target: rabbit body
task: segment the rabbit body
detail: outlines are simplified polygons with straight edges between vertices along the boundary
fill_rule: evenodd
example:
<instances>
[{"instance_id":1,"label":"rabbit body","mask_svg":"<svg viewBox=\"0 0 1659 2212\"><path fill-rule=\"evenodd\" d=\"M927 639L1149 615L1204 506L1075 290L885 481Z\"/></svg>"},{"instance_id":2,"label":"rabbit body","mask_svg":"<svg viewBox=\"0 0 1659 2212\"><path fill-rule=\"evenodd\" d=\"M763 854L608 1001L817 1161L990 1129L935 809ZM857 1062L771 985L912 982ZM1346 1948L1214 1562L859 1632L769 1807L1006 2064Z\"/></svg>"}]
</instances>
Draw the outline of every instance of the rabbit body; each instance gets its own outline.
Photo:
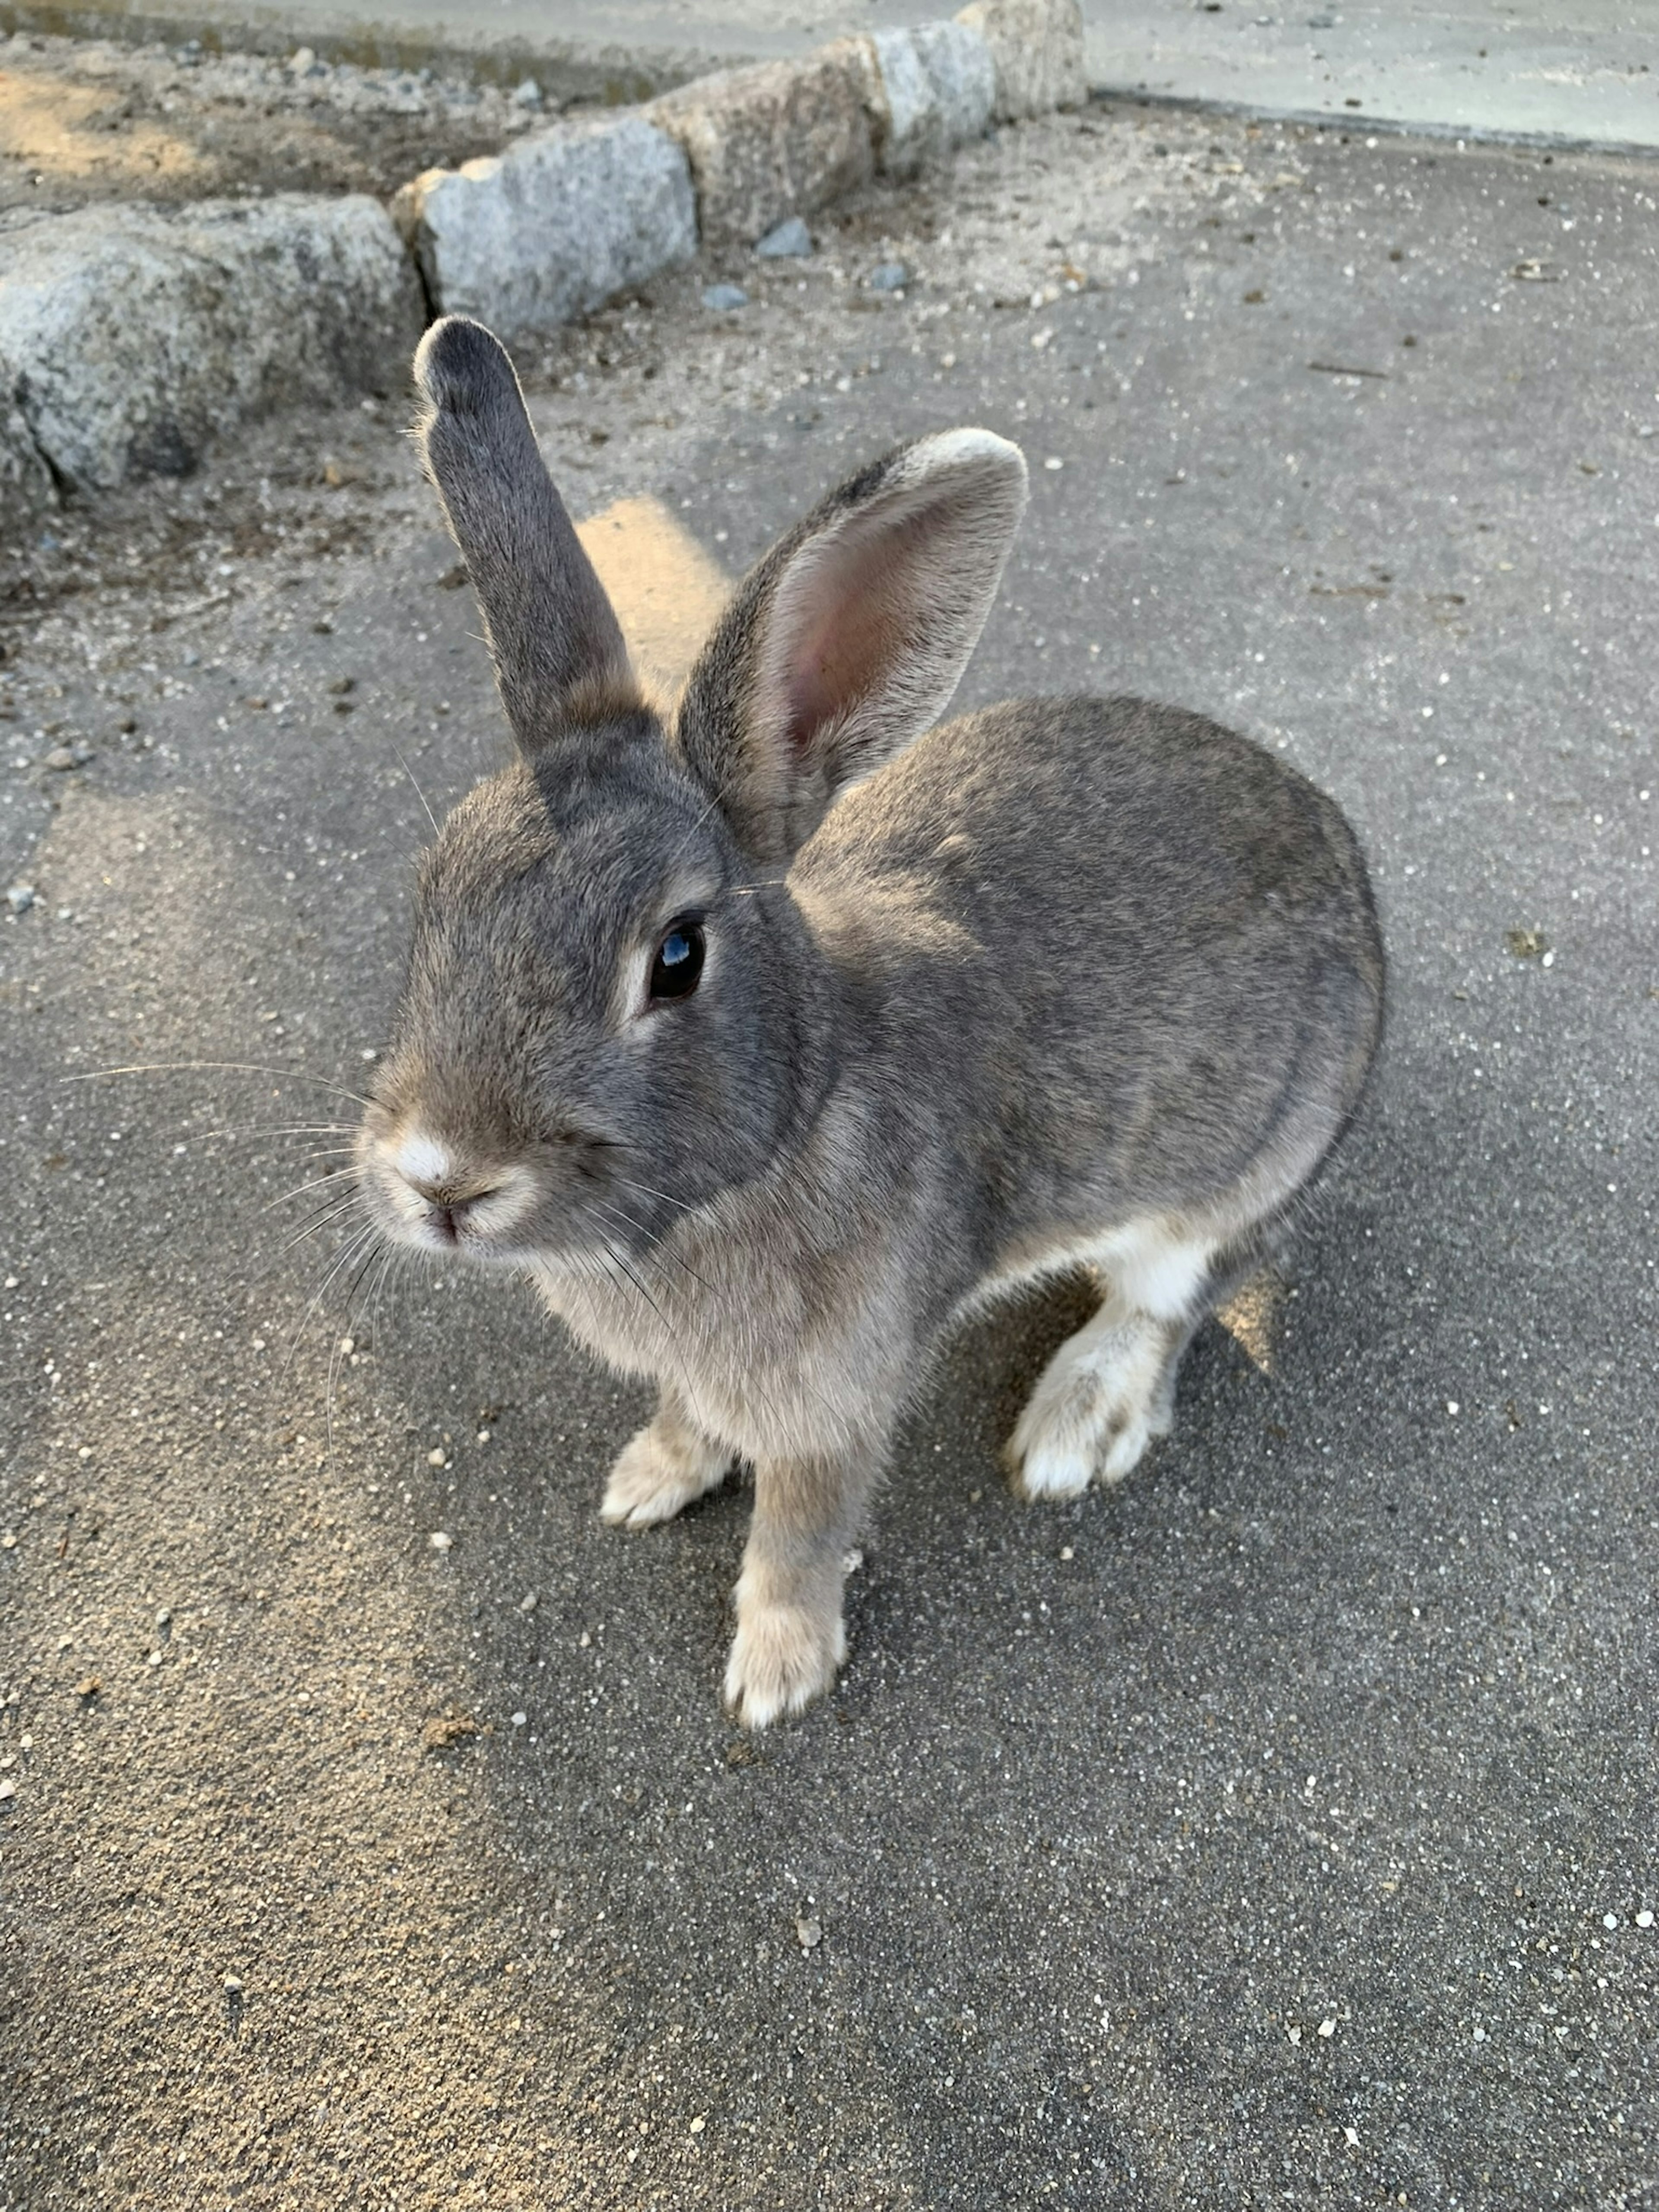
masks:
<instances>
[{"instance_id":1,"label":"rabbit body","mask_svg":"<svg viewBox=\"0 0 1659 2212\"><path fill-rule=\"evenodd\" d=\"M672 729L630 688L616 628L538 459L505 360L477 327L451 319L422 343L428 461L478 585L523 761L462 803L429 860L399 1031L364 1124L363 1178L390 1233L529 1273L578 1336L617 1367L656 1378L660 1408L614 1467L601 1510L633 1528L669 1517L746 1459L757 1481L726 1693L741 1719L763 1725L826 1689L843 1656L843 1565L896 1425L943 1328L972 1300L1058 1271L1097 1270L1100 1310L1051 1360L1009 1444L1010 1469L1028 1496L1066 1496L1121 1478L1171 1419L1176 1369L1191 1331L1261 1257L1355 1109L1381 1032L1384 967L1363 860L1339 808L1267 752L1198 716L1128 699L1015 702L930 728L980 630L1024 492L1016 449L975 431L903 447L842 488L752 573L693 675Z\"/></svg>"},{"instance_id":2,"label":"rabbit body","mask_svg":"<svg viewBox=\"0 0 1659 2212\"><path fill-rule=\"evenodd\" d=\"M709 1437L746 1460L882 1446L941 1328L975 1296L1088 1263L1118 1274L1200 1266L1185 1304L1231 1279L1331 1148L1364 1085L1380 1018L1382 970L1361 856L1335 805L1260 748L1198 717L1127 699L1015 702L938 727L838 800L796 860L783 890L806 924L801 957L821 971L798 989L834 1046L796 1145L713 1208L681 1215L662 1237L647 1308L631 1284L542 1278L549 1304L605 1358L681 1394Z\"/></svg>"}]
</instances>

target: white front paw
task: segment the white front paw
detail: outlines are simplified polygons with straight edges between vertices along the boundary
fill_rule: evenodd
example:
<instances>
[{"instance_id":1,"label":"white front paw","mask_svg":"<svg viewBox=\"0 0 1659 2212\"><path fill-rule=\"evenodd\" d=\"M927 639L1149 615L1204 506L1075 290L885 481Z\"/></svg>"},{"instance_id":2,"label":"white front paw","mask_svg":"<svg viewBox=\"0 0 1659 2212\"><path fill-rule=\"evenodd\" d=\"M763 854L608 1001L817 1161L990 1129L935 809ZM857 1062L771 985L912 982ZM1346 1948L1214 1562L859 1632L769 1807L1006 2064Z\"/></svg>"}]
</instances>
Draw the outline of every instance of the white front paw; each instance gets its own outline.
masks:
<instances>
[{"instance_id":1,"label":"white front paw","mask_svg":"<svg viewBox=\"0 0 1659 2212\"><path fill-rule=\"evenodd\" d=\"M621 1453L612 1469L600 1507L601 1517L609 1523L640 1528L669 1519L723 1480L731 1462L728 1453L705 1439L693 1437L679 1428L665 1432L660 1420L639 1431Z\"/></svg>"},{"instance_id":2,"label":"white front paw","mask_svg":"<svg viewBox=\"0 0 1659 2212\"><path fill-rule=\"evenodd\" d=\"M757 1730L787 1715L795 1714L830 1689L846 1656L846 1639L838 1599L828 1605L770 1603L744 1599L739 1588L738 1630L730 1654L725 1684L725 1701L742 1726Z\"/></svg>"}]
</instances>

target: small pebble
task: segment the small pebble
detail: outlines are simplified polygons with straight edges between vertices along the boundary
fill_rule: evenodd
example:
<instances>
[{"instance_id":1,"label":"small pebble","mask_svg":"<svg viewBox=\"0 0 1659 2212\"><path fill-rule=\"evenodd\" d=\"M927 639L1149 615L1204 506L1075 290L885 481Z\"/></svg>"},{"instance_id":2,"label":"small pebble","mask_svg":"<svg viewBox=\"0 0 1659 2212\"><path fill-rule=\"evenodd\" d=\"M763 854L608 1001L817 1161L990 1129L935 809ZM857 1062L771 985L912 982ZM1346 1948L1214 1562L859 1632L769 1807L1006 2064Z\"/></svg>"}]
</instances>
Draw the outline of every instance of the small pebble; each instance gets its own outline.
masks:
<instances>
[{"instance_id":1,"label":"small pebble","mask_svg":"<svg viewBox=\"0 0 1659 2212\"><path fill-rule=\"evenodd\" d=\"M1618 1916L1611 1911L1603 1916L1602 1924L1606 1929L1615 1930L1620 1924Z\"/></svg>"},{"instance_id":2,"label":"small pebble","mask_svg":"<svg viewBox=\"0 0 1659 2212\"><path fill-rule=\"evenodd\" d=\"M896 261L878 264L872 270L867 279L868 288L875 291L895 292L903 289L908 283L910 273L905 264Z\"/></svg>"},{"instance_id":3,"label":"small pebble","mask_svg":"<svg viewBox=\"0 0 1659 2212\"><path fill-rule=\"evenodd\" d=\"M524 1727L527 1722L527 1715L523 1710L514 1711L510 1717L512 1726L516 1729Z\"/></svg>"},{"instance_id":4,"label":"small pebble","mask_svg":"<svg viewBox=\"0 0 1659 2212\"><path fill-rule=\"evenodd\" d=\"M748 304L748 295L742 288L734 284L723 283L705 287L702 295L702 301L705 307L712 310L725 312L734 312Z\"/></svg>"},{"instance_id":5,"label":"small pebble","mask_svg":"<svg viewBox=\"0 0 1659 2212\"><path fill-rule=\"evenodd\" d=\"M435 1447L427 1454L427 1462L431 1468L441 1468L446 1463L446 1455L442 1447Z\"/></svg>"},{"instance_id":6,"label":"small pebble","mask_svg":"<svg viewBox=\"0 0 1659 2212\"><path fill-rule=\"evenodd\" d=\"M694 2135L701 2134L706 2127L706 2116L699 2115L693 2118L689 2124L689 2131Z\"/></svg>"},{"instance_id":7,"label":"small pebble","mask_svg":"<svg viewBox=\"0 0 1659 2212\"><path fill-rule=\"evenodd\" d=\"M533 1613L538 1604L539 1592L535 1589L530 1589L520 1601L518 1609L521 1613L527 1614Z\"/></svg>"},{"instance_id":8,"label":"small pebble","mask_svg":"<svg viewBox=\"0 0 1659 2212\"><path fill-rule=\"evenodd\" d=\"M1319 2024L1317 2033L1321 2038L1328 2039L1335 2035L1337 2023L1334 2018L1327 2018Z\"/></svg>"},{"instance_id":9,"label":"small pebble","mask_svg":"<svg viewBox=\"0 0 1659 2212\"><path fill-rule=\"evenodd\" d=\"M795 1931L798 1942L804 1951L810 1951L818 1947L823 1940L822 1923L816 1917L797 1917L795 1923Z\"/></svg>"},{"instance_id":10,"label":"small pebble","mask_svg":"<svg viewBox=\"0 0 1659 2212\"><path fill-rule=\"evenodd\" d=\"M16 1784L9 1778L0 1780L0 1803L8 1801L16 1796Z\"/></svg>"},{"instance_id":11,"label":"small pebble","mask_svg":"<svg viewBox=\"0 0 1659 2212\"><path fill-rule=\"evenodd\" d=\"M447 1531L433 1531L428 1537L429 1547L435 1551L445 1553L453 1547L453 1537Z\"/></svg>"},{"instance_id":12,"label":"small pebble","mask_svg":"<svg viewBox=\"0 0 1659 2212\"><path fill-rule=\"evenodd\" d=\"M1644 1909L1635 1914L1635 1923L1638 1928L1648 1929L1654 1925L1655 1915L1651 1910Z\"/></svg>"},{"instance_id":13,"label":"small pebble","mask_svg":"<svg viewBox=\"0 0 1659 2212\"><path fill-rule=\"evenodd\" d=\"M515 103L527 108L539 108L543 103L543 94L540 86L535 79L527 76L514 89L513 97Z\"/></svg>"},{"instance_id":14,"label":"small pebble","mask_svg":"<svg viewBox=\"0 0 1659 2212\"><path fill-rule=\"evenodd\" d=\"M1074 1548L1070 1546L1061 1547L1059 1556L1061 1561L1069 1562L1074 1559Z\"/></svg>"},{"instance_id":15,"label":"small pebble","mask_svg":"<svg viewBox=\"0 0 1659 2212\"><path fill-rule=\"evenodd\" d=\"M71 770L78 765L76 752L68 745L59 745L52 748L45 757L45 766L50 769L58 772Z\"/></svg>"},{"instance_id":16,"label":"small pebble","mask_svg":"<svg viewBox=\"0 0 1659 2212\"><path fill-rule=\"evenodd\" d=\"M812 240L806 223L799 216L786 218L766 234L756 245L754 252L759 258L805 258L812 253Z\"/></svg>"},{"instance_id":17,"label":"small pebble","mask_svg":"<svg viewBox=\"0 0 1659 2212\"><path fill-rule=\"evenodd\" d=\"M36 895L33 886L27 884L15 884L9 888L7 894L8 905L14 915L21 915L33 904Z\"/></svg>"},{"instance_id":18,"label":"small pebble","mask_svg":"<svg viewBox=\"0 0 1659 2212\"><path fill-rule=\"evenodd\" d=\"M228 1994L237 1994L241 1992L244 1987L242 1978L233 1973L228 1972L222 1978L222 1986Z\"/></svg>"}]
</instances>

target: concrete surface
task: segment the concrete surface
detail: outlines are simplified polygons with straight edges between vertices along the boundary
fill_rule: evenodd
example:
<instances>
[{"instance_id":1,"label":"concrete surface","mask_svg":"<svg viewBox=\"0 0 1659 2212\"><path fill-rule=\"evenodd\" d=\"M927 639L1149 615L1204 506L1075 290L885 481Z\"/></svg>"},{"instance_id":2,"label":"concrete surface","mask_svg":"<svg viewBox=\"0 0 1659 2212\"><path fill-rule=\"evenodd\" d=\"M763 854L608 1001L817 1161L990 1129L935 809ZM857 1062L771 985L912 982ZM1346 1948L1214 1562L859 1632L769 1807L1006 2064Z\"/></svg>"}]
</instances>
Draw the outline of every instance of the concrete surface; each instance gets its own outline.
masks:
<instances>
[{"instance_id":1,"label":"concrete surface","mask_svg":"<svg viewBox=\"0 0 1659 2212\"><path fill-rule=\"evenodd\" d=\"M832 478L898 434L969 419L1019 437L1035 464L1033 509L963 700L1073 685L1139 689L1227 717L1338 793L1372 853L1394 965L1393 1021L1374 1097L1245 1345L1206 1329L1184 1373L1177 1429L1123 1491L1055 1512L1013 1503L994 1454L1068 1307L1063 1297L987 1319L949 1348L883 1495L851 1599L852 1665L833 1704L758 1743L732 1734L716 1704L742 1487L647 1537L601 1528L602 1473L641 1410L507 1288L422 1274L358 1283L340 1222L290 1249L319 1193L263 1208L328 1168L395 990L411 857L440 809L501 754L477 620L390 407L269 428L192 483L122 495L0 568L4 878L35 896L0 933L7 1095L0 1459L0 2202L21 2207L1645 2207L1658 2172L1654 1577L1656 890L1656 186L1650 167L1097 113L1007 132L959 157L951 198L872 187L803 265L705 262L524 363L566 493L600 533L656 518L646 611L672 595L672 521L695 540L702 603ZM69 1081L100 1067L185 1060L269 1068ZM702 284L740 271L754 303L734 319L700 310ZM889 258L914 270L902 299L860 282Z\"/></svg>"},{"instance_id":2,"label":"concrete surface","mask_svg":"<svg viewBox=\"0 0 1659 2212\"><path fill-rule=\"evenodd\" d=\"M1651 9L1629 0L1225 0L1216 9L1183 0L1085 0L1091 85L1285 114L1348 118L1503 138L1530 136L1605 145L1659 146L1659 64ZM532 70L562 96L635 98L727 60L796 54L838 34L924 21L940 11L937 0L491 0L471 8L445 0L158 0L131 7L124 0L0 0L0 26L181 40L193 35L285 52L301 40L355 61L462 61L503 77Z\"/></svg>"}]
</instances>

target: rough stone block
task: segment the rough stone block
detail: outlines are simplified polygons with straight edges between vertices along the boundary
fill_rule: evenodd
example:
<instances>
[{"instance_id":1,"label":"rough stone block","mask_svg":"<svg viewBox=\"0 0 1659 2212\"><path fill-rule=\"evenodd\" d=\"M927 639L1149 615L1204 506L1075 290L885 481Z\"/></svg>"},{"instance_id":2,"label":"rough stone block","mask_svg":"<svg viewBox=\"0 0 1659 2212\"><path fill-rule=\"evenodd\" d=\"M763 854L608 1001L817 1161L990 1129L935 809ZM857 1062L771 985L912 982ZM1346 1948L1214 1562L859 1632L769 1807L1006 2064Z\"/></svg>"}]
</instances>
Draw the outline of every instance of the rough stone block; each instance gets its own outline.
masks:
<instances>
[{"instance_id":1,"label":"rough stone block","mask_svg":"<svg viewBox=\"0 0 1659 2212\"><path fill-rule=\"evenodd\" d=\"M58 503L52 474L20 409L0 396L0 537L21 532Z\"/></svg>"},{"instance_id":2,"label":"rough stone block","mask_svg":"<svg viewBox=\"0 0 1659 2212\"><path fill-rule=\"evenodd\" d=\"M0 409L15 409L33 447L62 480L82 490L112 487L137 475L187 471L209 439L239 422L288 404L336 400L350 390L402 391L423 316L418 283L385 210L372 198L284 195L255 204L202 202L175 214L145 206L97 206L60 216L33 216L0 229Z\"/></svg>"},{"instance_id":3,"label":"rough stone block","mask_svg":"<svg viewBox=\"0 0 1659 2212\"><path fill-rule=\"evenodd\" d=\"M972 27L951 20L918 26L912 33L924 67L933 84L947 144L957 145L983 134L995 110L997 80L995 58L982 34Z\"/></svg>"},{"instance_id":4,"label":"rough stone block","mask_svg":"<svg viewBox=\"0 0 1659 2212\"><path fill-rule=\"evenodd\" d=\"M684 146L696 185L700 228L705 243L754 242L790 213L809 213L870 179L874 169L872 111L878 98L872 50L864 40L842 40L798 61L765 63L706 76L657 100L647 112Z\"/></svg>"},{"instance_id":5,"label":"rough stone block","mask_svg":"<svg viewBox=\"0 0 1659 2212\"><path fill-rule=\"evenodd\" d=\"M1088 97L1080 0L975 0L957 15L956 21L980 32L992 52L997 75L996 116L999 120L1016 120L1084 104Z\"/></svg>"},{"instance_id":6,"label":"rough stone block","mask_svg":"<svg viewBox=\"0 0 1659 2212\"><path fill-rule=\"evenodd\" d=\"M907 29L879 31L871 36L878 88L877 105L880 165L890 175L908 176L949 149L983 132L994 112L997 86L995 64L987 41L975 28L958 21L944 21Z\"/></svg>"},{"instance_id":7,"label":"rough stone block","mask_svg":"<svg viewBox=\"0 0 1659 2212\"><path fill-rule=\"evenodd\" d=\"M516 141L503 155L471 161L457 171L431 170L403 188L392 203L393 216L420 262L431 298L443 311L471 313L508 339L546 332L696 252L696 210L688 160L679 143L635 111L563 122Z\"/></svg>"}]
</instances>

